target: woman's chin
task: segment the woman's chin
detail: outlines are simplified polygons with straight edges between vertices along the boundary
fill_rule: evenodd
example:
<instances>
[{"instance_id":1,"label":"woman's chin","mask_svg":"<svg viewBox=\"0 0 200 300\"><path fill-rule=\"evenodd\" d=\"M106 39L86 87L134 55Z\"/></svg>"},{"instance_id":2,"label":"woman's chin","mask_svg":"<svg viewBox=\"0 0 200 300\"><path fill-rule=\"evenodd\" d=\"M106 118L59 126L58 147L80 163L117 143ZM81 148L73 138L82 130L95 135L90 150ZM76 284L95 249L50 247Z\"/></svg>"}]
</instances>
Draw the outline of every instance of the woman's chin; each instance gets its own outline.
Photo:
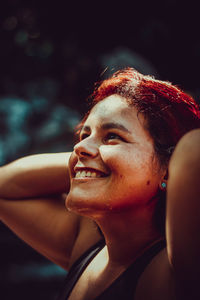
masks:
<instances>
[{"instance_id":1,"label":"woman's chin","mask_svg":"<svg viewBox=\"0 0 200 300\"><path fill-rule=\"evenodd\" d=\"M98 214L98 215L103 213L101 212L105 212L108 208L107 205L103 203L97 199L91 198L93 199L88 199L88 197L84 197L82 194L82 197L76 196L71 193L69 193L65 201L65 205L68 210L78 214L86 216L91 217Z\"/></svg>"}]
</instances>

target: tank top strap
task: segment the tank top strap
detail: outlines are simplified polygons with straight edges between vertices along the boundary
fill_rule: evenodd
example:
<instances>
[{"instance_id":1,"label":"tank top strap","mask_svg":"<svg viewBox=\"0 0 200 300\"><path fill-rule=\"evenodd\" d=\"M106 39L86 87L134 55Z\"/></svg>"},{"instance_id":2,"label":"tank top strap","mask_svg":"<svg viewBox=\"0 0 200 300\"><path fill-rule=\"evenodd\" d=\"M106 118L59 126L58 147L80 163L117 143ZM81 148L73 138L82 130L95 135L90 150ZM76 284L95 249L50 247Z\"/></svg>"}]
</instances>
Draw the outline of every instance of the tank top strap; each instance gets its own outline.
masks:
<instances>
[{"instance_id":1,"label":"tank top strap","mask_svg":"<svg viewBox=\"0 0 200 300\"><path fill-rule=\"evenodd\" d=\"M84 253L80 256L78 260L76 260L72 266L67 274L64 285L64 287L56 300L66 300L70 294L74 286L88 265L91 261L100 251L105 245L105 240L103 239L91 247Z\"/></svg>"}]
</instances>

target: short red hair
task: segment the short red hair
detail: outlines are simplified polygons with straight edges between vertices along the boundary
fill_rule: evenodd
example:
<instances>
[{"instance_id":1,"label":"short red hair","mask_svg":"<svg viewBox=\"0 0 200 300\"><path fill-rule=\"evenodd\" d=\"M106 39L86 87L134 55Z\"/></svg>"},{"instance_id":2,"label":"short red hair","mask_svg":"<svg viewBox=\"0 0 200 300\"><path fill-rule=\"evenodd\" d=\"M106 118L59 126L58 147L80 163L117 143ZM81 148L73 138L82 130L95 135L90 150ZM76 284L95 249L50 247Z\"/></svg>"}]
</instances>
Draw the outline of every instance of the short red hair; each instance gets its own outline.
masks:
<instances>
[{"instance_id":1,"label":"short red hair","mask_svg":"<svg viewBox=\"0 0 200 300\"><path fill-rule=\"evenodd\" d=\"M167 164L175 146L180 138L187 132L195 128L200 128L200 112L199 105L195 102L193 98L184 92L178 87L170 83L170 82L158 80L151 76L142 74L132 68L125 69L115 73L109 78L96 85L95 89L92 95L92 107L98 102L111 95L116 94L126 98L128 103L134 106L141 113L145 116L146 122L146 129L148 130L154 141L154 147L161 164Z\"/></svg>"}]
</instances>

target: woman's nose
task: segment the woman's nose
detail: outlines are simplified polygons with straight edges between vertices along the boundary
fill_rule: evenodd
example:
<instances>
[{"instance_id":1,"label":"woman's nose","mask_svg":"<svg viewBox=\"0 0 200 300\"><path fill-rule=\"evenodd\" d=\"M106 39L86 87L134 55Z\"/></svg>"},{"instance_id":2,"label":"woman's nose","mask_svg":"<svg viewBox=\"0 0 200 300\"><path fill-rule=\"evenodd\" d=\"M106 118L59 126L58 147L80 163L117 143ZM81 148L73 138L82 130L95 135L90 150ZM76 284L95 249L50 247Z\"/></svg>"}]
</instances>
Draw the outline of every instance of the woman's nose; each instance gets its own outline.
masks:
<instances>
[{"instance_id":1,"label":"woman's nose","mask_svg":"<svg viewBox=\"0 0 200 300\"><path fill-rule=\"evenodd\" d=\"M78 155L80 157L95 157L97 156L99 152L98 147L93 141L88 141L90 140L86 139L79 142L79 143L74 146L74 150L77 156Z\"/></svg>"}]
</instances>

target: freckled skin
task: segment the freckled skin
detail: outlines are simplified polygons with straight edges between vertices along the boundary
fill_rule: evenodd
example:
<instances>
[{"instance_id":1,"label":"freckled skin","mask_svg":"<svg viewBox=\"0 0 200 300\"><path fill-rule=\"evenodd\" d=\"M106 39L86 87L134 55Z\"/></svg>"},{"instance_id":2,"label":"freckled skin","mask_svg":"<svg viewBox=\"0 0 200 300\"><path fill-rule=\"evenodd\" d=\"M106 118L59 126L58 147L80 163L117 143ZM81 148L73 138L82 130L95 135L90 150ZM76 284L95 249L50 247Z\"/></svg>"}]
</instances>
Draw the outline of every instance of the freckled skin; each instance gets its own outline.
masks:
<instances>
[{"instance_id":1,"label":"freckled skin","mask_svg":"<svg viewBox=\"0 0 200 300\"><path fill-rule=\"evenodd\" d=\"M155 158L152 138L143 126L144 121L141 115L138 118L136 108L128 106L125 99L117 95L112 95L95 105L87 119L84 125L89 127L90 131L85 138L76 145L69 164L71 173L75 165L80 163L86 166L94 166L98 169L105 169L110 171L110 176L82 183L71 178L71 188L66 201L66 206L72 210L87 215L108 211L116 212L120 210L135 209L139 207L146 206L157 193L162 174L162 170L159 166L158 162ZM101 126L108 122L116 122L123 125L130 132L124 133L117 129L111 130L101 130ZM113 132L121 137L106 140L107 133Z\"/></svg>"}]
</instances>

